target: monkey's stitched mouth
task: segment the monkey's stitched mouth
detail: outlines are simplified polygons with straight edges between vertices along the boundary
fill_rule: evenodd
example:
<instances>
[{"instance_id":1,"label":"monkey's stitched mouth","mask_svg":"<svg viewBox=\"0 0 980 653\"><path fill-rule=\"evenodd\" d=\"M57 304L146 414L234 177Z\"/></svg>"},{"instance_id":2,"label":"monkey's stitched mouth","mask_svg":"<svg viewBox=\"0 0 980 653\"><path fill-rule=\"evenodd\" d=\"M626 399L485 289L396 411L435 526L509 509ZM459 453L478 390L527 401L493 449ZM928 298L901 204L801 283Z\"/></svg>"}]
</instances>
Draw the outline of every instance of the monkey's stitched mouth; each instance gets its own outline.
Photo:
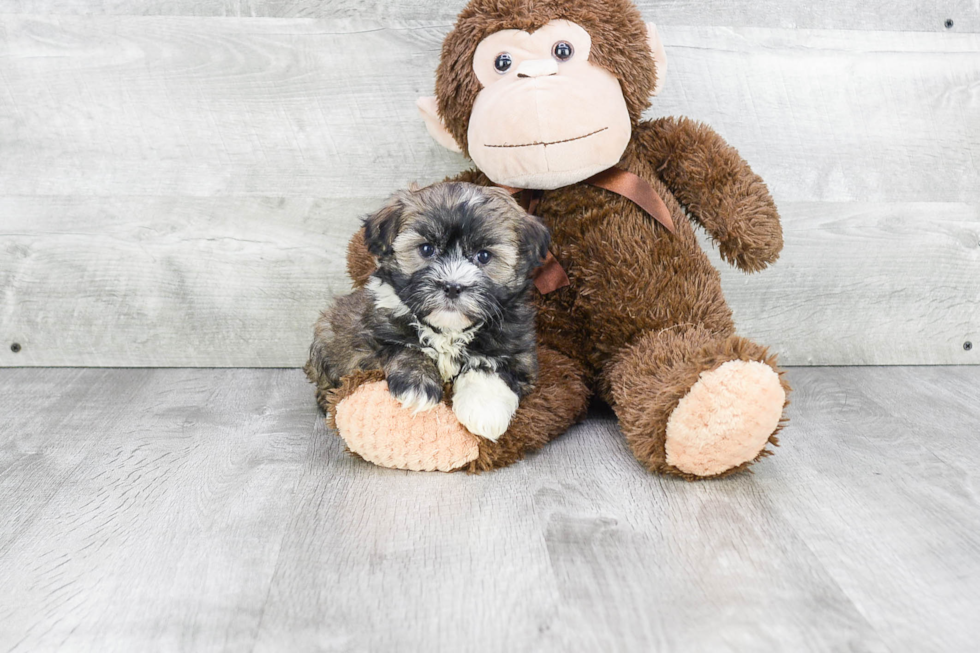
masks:
<instances>
[{"instance_id":1,"label":"monkey's stitched mouth","mask_svg":"<svg viewBox=\"0 0 980 653\"><path fill-rule=\"evenodd\" d=\"M484 146L488 148L514 148L527 147L541 145L546 146L570 142L583 139L607 130L609 127L604 127L587 134L571 138L549 142L535 142L523 144L498 144L496 145L488 144Z\"/></svg>"}]
</instances>

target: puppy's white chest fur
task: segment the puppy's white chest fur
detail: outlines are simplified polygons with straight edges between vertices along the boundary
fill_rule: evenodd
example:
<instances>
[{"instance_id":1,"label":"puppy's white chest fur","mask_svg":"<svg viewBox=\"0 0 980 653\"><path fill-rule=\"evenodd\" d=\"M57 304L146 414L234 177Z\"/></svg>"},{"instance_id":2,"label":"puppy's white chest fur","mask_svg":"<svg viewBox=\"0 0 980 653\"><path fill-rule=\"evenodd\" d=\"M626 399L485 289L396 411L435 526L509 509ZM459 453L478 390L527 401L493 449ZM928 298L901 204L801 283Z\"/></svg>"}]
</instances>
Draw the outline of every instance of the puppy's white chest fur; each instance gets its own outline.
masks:
<instances>
[{"instance_id":1,"label":"puppy's white chest fur","mask_svg":"<svg viewBox=\"0 0 980 653\"><path fill-rule=\"evenodd\" d=\"M496 369L495 361L479 356L471 356L466 348L476 334L476 328L467 329L463 326L469 324L468 320L459 323L460 328L456 329L446 328L439 331L414 318L412 322L418 333L423 352L435 361L443 381L451 381L458 375L465 362L481 362L484 366ZM410 314L409 308L402 302L393 288L376 277L372 277L367 284L368 290L373 293L376 306L390 310L398 317ZM451 322L443 316L443 322Z\"/></svg>"},{"instance_id":2,"label":"puppy's white chest fur","mask_svg":"<svg viewBox=\"0 0 980 653\"><path fill-rule=\"evenodd\" d=\"M472 330L438 332L424 324L416 323L423 352L435 361L440 374L444 381L450 381L456 377L467 357L467 346L472 340L476 331Z\"/></svg>"}]
</instances>

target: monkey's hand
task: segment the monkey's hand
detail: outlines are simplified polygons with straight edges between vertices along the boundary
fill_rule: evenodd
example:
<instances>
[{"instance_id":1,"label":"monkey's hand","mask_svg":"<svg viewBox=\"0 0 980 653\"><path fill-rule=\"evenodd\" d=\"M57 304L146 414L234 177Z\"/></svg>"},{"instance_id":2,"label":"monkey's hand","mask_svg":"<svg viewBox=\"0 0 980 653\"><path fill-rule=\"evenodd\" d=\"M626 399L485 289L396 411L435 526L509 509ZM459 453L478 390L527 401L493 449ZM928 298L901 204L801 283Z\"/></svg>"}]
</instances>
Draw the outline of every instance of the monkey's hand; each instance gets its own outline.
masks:
<instances>
[{"instance_id":1,"label":"monkey's hand","mask_svg":"<svg viewBox=\"0 0 980 653\"><path fill-rule=\"evenodd\" d=\"M495 441L505 433L518 406L519 400L518 395L497 375L491 372L478 370L469 370L458 377L455 382L452 406L457 419L473 434Z\"/></svg>"},{"instance_id":2,"label":"monkey's hand","mask_svg":"<svg viewBox=\"0 0 980 653\"><path fill-rule=\"evenodd\" d=\"M709 127L686 118L663 118L640 123L633 134L642 152L652 164L672 193L717 244L723 259L747 272L762 270L777 259L783 245L782 232L778 212L763 180L754 173L738 152Z\"/></svg>"},{"instance_id":3,"label":"monkey's hand","mask_svg":"<svg viewBox=\"0 0 980 653\"><path fill-rule=\"evenodd\" d=\"M384 366L389 392L403 407L416 413L428 410L439 404L443 397L443 385L437 369L432 361L422 353L415 350L405 350L388 361Z\"/></svg>"}]
</instances>

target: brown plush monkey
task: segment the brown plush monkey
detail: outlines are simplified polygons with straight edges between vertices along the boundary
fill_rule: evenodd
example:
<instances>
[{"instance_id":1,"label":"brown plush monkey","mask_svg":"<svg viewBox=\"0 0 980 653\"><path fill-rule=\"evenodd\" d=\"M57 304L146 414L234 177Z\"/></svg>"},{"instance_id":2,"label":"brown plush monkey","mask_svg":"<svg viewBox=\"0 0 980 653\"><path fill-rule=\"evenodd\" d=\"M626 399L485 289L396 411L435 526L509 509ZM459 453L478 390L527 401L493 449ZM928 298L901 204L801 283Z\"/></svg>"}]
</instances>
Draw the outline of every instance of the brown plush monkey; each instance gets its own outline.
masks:
<instances>
[{"instance_id":1,"label":"brown plush monkey","mask_svg":"<svg viewBox=\"0 0 980 653\"><path fill-rule=\"evenodd\" d=\"M766 348L737 336L718 276L696 241L692 221L706 229L727 261L750 273L775 262L782 246L780 218L764 183L712 129L685 119L640 120L663 72L663 49L630 0L472 0L445 41L436 80L436 98L418 102L429 130L439 143L467 154L479 166L456 179L517 189L552 231L552 255L567 275L568 285L552 283L537 297L540 376L536 390L524 400L506 433L495 442L469 435L455 423L449 410L415 417L377 392L384 382L378 373L361 373L347 379L339 390L318 389L322 405L330 412L351 449L380 464L401 468L481 471L510 464L563 432L583 415L593 392L613 406L632 452L648 469L691 479L729 475L765 455L782 423L789 388ZM350 244L348 266L356 285L362 284L375 265L359 233ZM609 190L595 180L614 166L620 183Z\"/></svg>"}]
</instances>

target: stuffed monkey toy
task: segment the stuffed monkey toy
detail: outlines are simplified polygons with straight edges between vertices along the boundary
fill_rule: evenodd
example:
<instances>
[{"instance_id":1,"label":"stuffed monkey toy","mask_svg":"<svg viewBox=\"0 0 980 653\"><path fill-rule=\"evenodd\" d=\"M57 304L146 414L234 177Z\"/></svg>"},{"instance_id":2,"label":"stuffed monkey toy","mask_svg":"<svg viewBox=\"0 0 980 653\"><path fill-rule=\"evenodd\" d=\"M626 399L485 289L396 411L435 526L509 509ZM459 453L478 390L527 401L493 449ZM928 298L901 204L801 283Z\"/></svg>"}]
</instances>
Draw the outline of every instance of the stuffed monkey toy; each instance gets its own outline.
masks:
<instances>
[{"instance_id":1,"label":"stuffed monkey toy","mask_svg":"<svg viewBox=\"0 0 980 653\"><path fill-rule=\"evenodd\" d=\"M547 225L552 235L551 254L535 279L540 373L536 389L522 401L506 432L495 441L472 435L459 425L447 404L415 415L390 398L380 371L355 372L337 389L318 382L317 398L351 451L377 464L404 469L478 472L509 465L561 434L582 417L593 394L610 404L633 455L650 471L693 479L724 476L741 470L765 455L782 425L789 387L766 348L735 334L731 311L723 296L719 276L696 241L693 222L708 233L726 261L749 273L774 263L783 245L779 215L763 181L711 128L684 118L640 119L664 75L664 53L654 26L645 24L630 0L471 0L445 40L436 77L436 96L417 103L434 140L469 157L477 166L455 179L506 188ZM356 286L363 285L376 265L359 232L348 247L348 270Z\"/></svg>"}]
</instances>

